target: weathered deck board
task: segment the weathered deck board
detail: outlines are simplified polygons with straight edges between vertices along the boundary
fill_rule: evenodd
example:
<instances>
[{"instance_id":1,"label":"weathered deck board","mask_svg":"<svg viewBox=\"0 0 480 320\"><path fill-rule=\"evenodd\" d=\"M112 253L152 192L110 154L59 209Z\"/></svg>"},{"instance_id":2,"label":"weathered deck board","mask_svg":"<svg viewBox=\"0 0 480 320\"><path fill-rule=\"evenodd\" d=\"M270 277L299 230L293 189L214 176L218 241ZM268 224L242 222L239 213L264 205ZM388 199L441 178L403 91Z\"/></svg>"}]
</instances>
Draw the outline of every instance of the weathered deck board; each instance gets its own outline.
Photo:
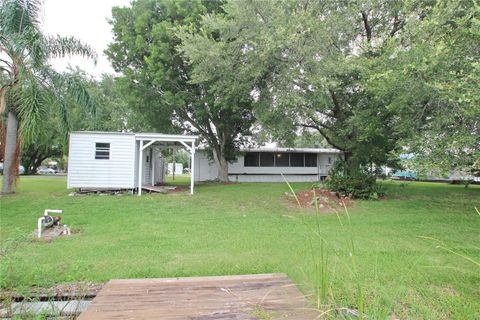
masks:
<instances>
[{"instance_id":1,"label":"weathered deck board","mask_svg":"<svg viewBox=\"0 0 480 320\"><path fill-rule=\"evenodd\" d=\"M144 190L151 191L149 192L167 193L170 191L176 191L174 190L178 187L172 186L161 186L147 185L143 185L142 188Z\"/></svg>"},{"instance_id":2,"label":"weathered deck board","mask_svg":"<svg viewBox=\"0 0 480 320\"><path fill-rule=\"evenodd\" d=\"M224 276L181 278L147 279L111 280L102 289L87 309L80 315L79 320L102 319L159 319L224 320L228 319L245 320L265 318L272 319L282 319L311 320L316 318L319 313L310 306L303 295L285 274L264 274L259 275Z\"/></svg>"}]
</instances>

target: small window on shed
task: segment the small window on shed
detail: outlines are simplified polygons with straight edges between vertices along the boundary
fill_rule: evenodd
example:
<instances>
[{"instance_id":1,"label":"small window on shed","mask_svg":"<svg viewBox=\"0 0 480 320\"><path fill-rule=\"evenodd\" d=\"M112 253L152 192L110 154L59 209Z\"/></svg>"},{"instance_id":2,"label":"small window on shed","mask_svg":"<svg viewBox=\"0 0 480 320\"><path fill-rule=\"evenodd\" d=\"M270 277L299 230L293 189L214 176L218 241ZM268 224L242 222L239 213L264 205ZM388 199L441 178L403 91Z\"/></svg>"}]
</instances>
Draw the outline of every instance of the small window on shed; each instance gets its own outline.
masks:
<instances>
[{"instance_id":1,"label":"small window on shed","mask_svg":"<svg viewBox=\"0 0 480 320\"><path fill-rule=\"evenodd\" d=\"M328 157L328 164L331 164L332 162L332 158L330 157Z\"/></svg>"},{"instance_id":2,"label":"small window on shed","mask_svg":"<svg viewBox=\"0 0 480 320\"><path fill-rule=\"evenodd\" d=\"M95 148L95 159L108 160L109 160L110 156L110 143L96 143Z\"/></svg>"}]
</instances>

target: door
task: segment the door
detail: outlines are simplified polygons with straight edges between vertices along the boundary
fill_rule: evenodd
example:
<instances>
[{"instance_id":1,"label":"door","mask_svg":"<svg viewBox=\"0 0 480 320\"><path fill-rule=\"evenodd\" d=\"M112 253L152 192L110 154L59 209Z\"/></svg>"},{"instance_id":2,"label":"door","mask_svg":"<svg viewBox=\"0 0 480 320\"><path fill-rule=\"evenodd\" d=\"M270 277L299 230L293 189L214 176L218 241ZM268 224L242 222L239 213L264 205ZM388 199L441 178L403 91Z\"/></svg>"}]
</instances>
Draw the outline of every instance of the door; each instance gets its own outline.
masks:
<instances>
[{"instance_id":1,"label":"door","mask_svg":"<svg viewBox=\"0 0 480 320\"><path fill-rule=\"evenodd\" d=\"M160 155L156 155L154 161L154 169L155 167L154 174L154 185L160 185L164 184L165 180L165 162L164 158Z\"/></svg>"}]
</instances>

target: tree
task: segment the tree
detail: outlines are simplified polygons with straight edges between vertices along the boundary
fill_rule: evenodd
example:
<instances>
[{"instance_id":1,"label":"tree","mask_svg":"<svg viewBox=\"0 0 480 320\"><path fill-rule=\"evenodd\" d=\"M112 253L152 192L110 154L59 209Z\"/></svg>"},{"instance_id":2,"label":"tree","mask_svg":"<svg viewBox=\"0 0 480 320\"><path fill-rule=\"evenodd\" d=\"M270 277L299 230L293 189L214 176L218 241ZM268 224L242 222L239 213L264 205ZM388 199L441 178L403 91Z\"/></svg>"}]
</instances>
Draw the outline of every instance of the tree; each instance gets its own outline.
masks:
<instances>
[{"instance_id":1,"label":"tree","mask_svg":"<svg viewBox=\"0 0 480 320\"><path fill-rule=\"evenodd\" d=\"M385 48L383 59L377 59L376 64L369 67L372 73L370 88L373 94L383 101L388 101L388 108L395 111L402 120L397 129L402 132L403 139L399 142L407 149L402 151L414 154L415 169L426 172L444 174L456 169L477 174L480 170L480 97L478 93L480 85L480 6L474 1L456 1L442 0L436 2L429 15L424 16L420 19L410 20L405 27L408 32Z\"/></svg>"},{"instance_id":2,"label":"tree","mask_svg":"<svg viewBox=\"0 0 480 320\"><path fill-rule=\"evenodd\" d=\"M65 134L60 118L55 110L51 110L45 118L42 125L43 129L38 132L32 141L22 143L21 162L24 165L26 174L36 174L37 170L46 159L53 158L59 158L63 155L66 143Z\"/></svg>"},{"instance_id":3,"label":"tree","mask_svg":"<svg viewBox=\"0 0 480 320\"><path fill-rule=\"evenodd\" d=\"M95 54L91 48L72 37L48 36L42 35L39 18L41 0L5 0L0 3L0 47L2 54L0 62L0 113L2 117L2 126L5 126L3 114L7 114L5 142L2 146L2 153L4 161L4 171L2 193L12 193L15 174L19 159L21 137L26 144L33 141L36 134L43 130L42 126L43 120L52 104L57 104L62 111L62 119L66 117L68 107L66 103L66 96L71 96L78 103L85 106L93 107L93 103L77 78L53 70L48 63L48 59L78 54L86 57L95 58Z\"/></svg>"},{"instance_id":4,"label":"tree","mask_svg":"<svg viewBox=\"0 0 480 320\"><path fill-rule=\"evenodd\" d=\"M128 100L137 111L145 115L152 127L168 133L182 131L200 135L218 166L218 180L228 181L228 161L235 159L238 148L249 131L254 119L250 83L238 81L237 86L231 86L237 70L228 66L215 74L215 78L202 78L198 72L195 76L191 64L198 62L191 47L180 45L189 35L199 32L198 27L202 15L222 11L222 1L164 1L141 0L133 2L130 8L114 8L112 22L114 37L114 42L110 44L107 53L116 71L122 72L123 76L119 81L127 88L123 91L128 93ZM215 56L214 47L207 52L213 68L221 67L221 62L213 59L224 57ZM183 30L184 39L177 34L182 26L189 28ZM215 34L209 33L214 40ZM225 86L226 81L231 85ZM176 50L181 47L181 52Z\"/></svg>"},{"instance_id":5,"label":"tree","mask_svg":"<svg viewBox=\"0 0 480 320\"><path fill-rule=\"evenodd\" d=\"M83 84L88 90L90 96L95 102L97 106L94 112L76 104L72 100L70 111L69 109L70 126L72 130L109 131L118 132L148 130L154 129L149 127L147 119L141 114L134 111L127 101L128 93L123 93L123 88L116 77L112 75L104 74L99 80L92 77L79 70L72 70L73 73L82 79Z\"/></svg>"},{"instance_id":6,"label":"tree","mask_svg":"<svg viewBox=\"0 0 480 320\"><path fill-rule=\"evenodd\" d=\"M197 75L194 81L222 78L222 73L230 67L234 70L239 82L244 80L243 75L253 73L256 104L255 114L260 118L263 127L269 130L277 139L284 140L286 136L291 136L302 127L316 130L329 144L343 151L349 168L353 170L374 163L381 165L390 161L390 154L397 149L400 136L396 128L398 120L396 113L388 108L384 101L379 100L368 88L370 73L369 66L383 55L384 47L403 32L407 17L423 15L427 3L407 4L400 2L371 1L362 3L339 1L267 1L230 1L224 6L225 14L207 17L202 21L201 30L210 28L217 31L216 37L199 34L190 41L190 45L198 49L183 50L192 59L192 51L198 56L192 62ZM226 91L235 89L236 82L222 88ZM244 53L239 60L238 47ZM236 46L237 52L231 49Z\"/></svg>"}]
</instances>

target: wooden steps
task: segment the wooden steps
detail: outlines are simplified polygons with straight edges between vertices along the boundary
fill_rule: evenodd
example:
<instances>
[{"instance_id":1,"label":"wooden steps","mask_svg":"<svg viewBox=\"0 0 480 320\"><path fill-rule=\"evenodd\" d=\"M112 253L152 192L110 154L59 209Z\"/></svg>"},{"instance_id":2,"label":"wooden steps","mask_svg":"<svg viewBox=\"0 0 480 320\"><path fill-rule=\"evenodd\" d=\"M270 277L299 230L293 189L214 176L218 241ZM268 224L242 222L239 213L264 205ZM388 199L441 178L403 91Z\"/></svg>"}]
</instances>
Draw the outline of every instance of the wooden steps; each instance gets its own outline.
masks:
<instances>
[{"instance_id":1,"label":"wooden steps","mask_svg":"<svg viewBox=\"0 0 480 320\"><path fill-rule=\"evenodd\" d=\"M257 275L223 276L180 278L146 279L111 280L102 289L86 310L80 315L79 320L102 319L166 319L219 320L234 319L238 320L255 319L286 319L307 320L315 319L320 313L310 306L304 296L285 274L263 274Z\"/></svg>"}]
</instances>

